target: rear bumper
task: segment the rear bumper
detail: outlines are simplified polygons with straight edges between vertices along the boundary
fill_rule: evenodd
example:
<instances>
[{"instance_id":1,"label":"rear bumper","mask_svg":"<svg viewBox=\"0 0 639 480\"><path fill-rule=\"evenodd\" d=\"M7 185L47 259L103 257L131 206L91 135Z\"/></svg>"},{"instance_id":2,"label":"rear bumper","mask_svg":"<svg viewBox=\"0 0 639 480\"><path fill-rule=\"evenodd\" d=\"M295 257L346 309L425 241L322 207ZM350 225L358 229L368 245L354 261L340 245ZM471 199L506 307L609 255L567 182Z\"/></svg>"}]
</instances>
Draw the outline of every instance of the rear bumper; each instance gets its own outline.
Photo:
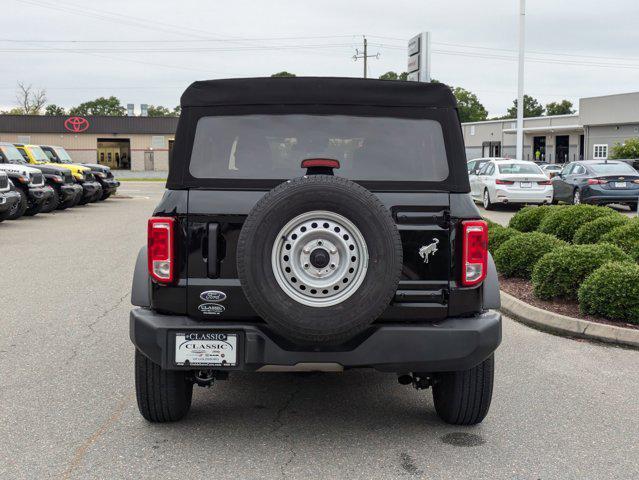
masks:
<instances>
[{"instance_id":1,"label":"rear bumper","mask_svg":"<svg viewBox=\"0 0 639 480\"><path fill-rule=\"evenodd\" d=\"M214 323L197 321L184 316L162 315L146 308L134 308L130 314L130 337L135 346L153 362L168 370L178 370L188 368L175 365L172 358L171 333L177 331L219 332L224 333L239 332L241 340L237 367L230 367L225 369L252 371L268 366L294 366L300 364L338 364L345 368L370 367L383 371L403 373L410 372L435 372L465 370L476 366L488 357L501 342L501 314L492 310L474 317L452 318L436 323L422 323L373 325L369 331L347 349L335 351L303 351L287 348L262 324L249 323L219 322Z\"/></svg>"},{"instance_id":2,"label":"rear bumper","mask_svg":"<svg viewBox=\"0 0 639 480\"><path fill-rule=\"evenodd\" d=\"M501 203L552 203L553 191L552 186L550 187L538 190L532 190L526 191L525 189L515 190L496 189L497 198L494 201Z\"/></svg>"},{"instance_id":3,"label":"rear bumper","mask_svg":"<svg viewBox=\"0 0 639 480\"><path fill-rule=\"evenodd\" d=\"M582 190L581 201L584 203L600 204L605 203L622 203L637 202L639 199L639 190L631 190L621 189L617 190L587 187Z\"/></svg>"}]
</instances>

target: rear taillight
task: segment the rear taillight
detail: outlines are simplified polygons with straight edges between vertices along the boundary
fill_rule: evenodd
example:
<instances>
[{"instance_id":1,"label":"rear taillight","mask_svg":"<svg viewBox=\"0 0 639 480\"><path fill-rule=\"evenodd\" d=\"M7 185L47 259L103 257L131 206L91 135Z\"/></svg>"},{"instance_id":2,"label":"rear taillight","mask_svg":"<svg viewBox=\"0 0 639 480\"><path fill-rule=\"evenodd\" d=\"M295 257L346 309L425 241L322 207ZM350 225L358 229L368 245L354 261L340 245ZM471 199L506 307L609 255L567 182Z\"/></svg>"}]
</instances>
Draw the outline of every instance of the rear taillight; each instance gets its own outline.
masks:
<instances>
[{"instance_id":1,"label":"rear taillight","mask_svg":"<svg viewBox=\"0 0 639 480\"><path fill-rule=\"evenodd\" d=\"M495 183L498 185L514 185L515 182L514 181L510 181L497 179L496 178Z\"/></svg>"},{"instance_id":2,"label":"rear taillight","mask_svg":"<svg viewBox=\"0 0 639 480\"><path fill-rule=\"evenodd\" d=\"M161 283L169 283L173 281L175 264L174 257L174 239L175 219L170 217L151 217L148 222L148 267L149 273L154 280Z\"/></svg>"},{"instance_id":3,"label":"rear taillight","mask_svg":"<svg viewBox=\"0 0 639 480\"><path fill-rule=\"evenodd\" d=\"M488 242L488 230L487 223L482 220L462 221L462 271L461 282L463 286L473 286L483 281L486 276L488 252L487 246Z\"/></svg>"},{"instance_id":4,"label":"rear taillight","mask_svg":"<svg viewBox=\"0 0 639 480\"><path fill-rule=\"evenodd\" d=\"M587 183L590 185L605 184L608 182L606 180L594 179L588 179Z\"/></svg>"},{"instance_id":5,"label":"rear taillight","mask_svg":"<svg viewBox=\"0 0 639 480\"><path fill-rule=\"evenodd\" d=\"M545 180L547 181L537 181L538 185L550 185L553 183L549 180Z\"/></svg>"}]
</instances>

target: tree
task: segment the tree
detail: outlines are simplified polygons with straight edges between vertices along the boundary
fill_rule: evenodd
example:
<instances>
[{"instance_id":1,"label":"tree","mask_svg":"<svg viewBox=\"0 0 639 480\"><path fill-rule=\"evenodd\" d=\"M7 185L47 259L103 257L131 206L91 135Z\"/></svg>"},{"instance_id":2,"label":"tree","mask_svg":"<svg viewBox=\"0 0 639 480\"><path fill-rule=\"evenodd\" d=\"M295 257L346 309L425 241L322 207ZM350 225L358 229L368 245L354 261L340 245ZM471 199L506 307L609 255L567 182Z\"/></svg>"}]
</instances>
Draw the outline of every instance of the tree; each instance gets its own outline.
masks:
<instances>
[{"instance_id":1,"label":"tree","mask_svg":"<svg viewBox=\"0 0 639 480\"><path fill-rule=\"evenodd\" d=\"M611 150L610 159L639 159L639 138L632 138L627 140L622 144L618 143L613 146Z\"/></svg>"},{"instance_id":2,"label":"tree","mask_svg":"<svg viewBox=\"0 0 639 480\"><path fill-rule=\"evenodd\" d=\"M54 104L49 104L45 109L45 115L56 115L60 116L62 115L66 115L66 112L64 108Z\"/></svg>"},{"instance_id":3,"label":"tree","mask_svg":"<svg viewBox=\"0 0 639 480\"><path fill-rule=\"evenodd\" d=\"M296 77L296 75L292 73L286 71L282 71L271 75L271 77Z\"/></svg>"},{"instance_id":4,"label":"tree","mask_svg":"<svg viewBox=\"0 0 639 480\"><path fill-rule=\"evenodd\" d=\"M480 102L477 96L473 93L460 87L453 88L453 93L457 101L459 116L461 122L470 122L486 120L488 113L484 106Z\"/></svg>"},{"instance_id":5,"label":"tree","mask_svg":"<svg viewBox=\"0 0 639 480\"><path fill-rule=\"evenodd\" d=\"M147 115L150 117L160 117L175 116L174 112L163 106L159 106L149 105L148 107L148 111Z\"/></svg>"},{"instance_id":6,"label":"tree","mask_svg":"<svg viewBox=\"0 0 639 480\"><path fill-rule=\"evenodd\" d=\"M1 111L0 114L7 115L24 115L24 111L19 107L15 107L11 109L6 111Z\"/></svg>"},{"instance_id":7,"label":"tree","mask_svg":"<svg viewBox=\"0 0 639 480\"><path fill-rule=\"evenodd\" d=\"M399 74L393 71L389 71L379 76L379 79L386 80L397 80L406 81L408 78L408 72L403 72Z\"/></svg>"},{"instance_id":8,"label":"tree","mask_svg":"<svg viewBox=\"0 0 639 480\"><path fill-rule=\"evenodd\" d=\"M83 116L89 115L112 116L124 116L126 112L126 108L122 106L119 99L115 95L107 98L104 97L100 97L94 100L85 102L69 110L69 114Z\"/></svg>"},{"instance_id":9,"label":"tree","mask_svg":"<svg viewBox=\"0 0 639 480\"><path fill-rule=\"evenodd\" d=\"M30 85L26 86L23 82L18 82L18 87L16 97L19 111L23 114L28 115L37 115L41 114L41 111L46 102L46 91L43 89L35 89Z\"/></svg>"},{"instance_id":10,"label":"tree","mask_svg":"<svg viewBox=\"0 0 639 480\"><path fill-rule=\"evenodd\" d=\"M540 104L538 100L528 95L524 95L524 117L536 117L544 115L544 107ZM517 114L517 99L515 99L512 106L507 111L507 115L503 118L516 118Z\"/></svg>"},{"instance_id":11,"label":"tree","mask_svg":"<svg viewBox=\"0 0 639 480\"><path fill-rule=\"evenodd\" d=\"M546 105L546 115L550 116L553 115L557 115L574 114L573 103L565 99L560 102L552 102Z\"/></svg>"}]
</instances>

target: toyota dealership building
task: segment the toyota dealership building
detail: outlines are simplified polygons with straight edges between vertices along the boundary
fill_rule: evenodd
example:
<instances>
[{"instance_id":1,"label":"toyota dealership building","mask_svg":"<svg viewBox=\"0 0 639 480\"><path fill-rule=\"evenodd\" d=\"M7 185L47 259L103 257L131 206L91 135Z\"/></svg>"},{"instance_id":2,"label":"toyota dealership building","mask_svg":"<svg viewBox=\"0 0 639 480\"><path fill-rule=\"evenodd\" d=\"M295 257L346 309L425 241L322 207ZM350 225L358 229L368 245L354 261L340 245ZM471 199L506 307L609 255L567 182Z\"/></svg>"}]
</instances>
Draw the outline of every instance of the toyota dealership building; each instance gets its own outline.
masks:
<instances>
[{"instance_id":1,"label":"toyota dealership building","mask_svg":"<svg viewBox=\"0 0 639 480\"><path fill-rule=\"evenodd\" d=\"M97 162L115 169L139 171L151 170L168 171L168 158L172 148L178 117L90 116L82 117L72 116L23 115L0 115L0 141L18 143L63 146L75 161L91 163Z\"/></svg>"}]
</instances>

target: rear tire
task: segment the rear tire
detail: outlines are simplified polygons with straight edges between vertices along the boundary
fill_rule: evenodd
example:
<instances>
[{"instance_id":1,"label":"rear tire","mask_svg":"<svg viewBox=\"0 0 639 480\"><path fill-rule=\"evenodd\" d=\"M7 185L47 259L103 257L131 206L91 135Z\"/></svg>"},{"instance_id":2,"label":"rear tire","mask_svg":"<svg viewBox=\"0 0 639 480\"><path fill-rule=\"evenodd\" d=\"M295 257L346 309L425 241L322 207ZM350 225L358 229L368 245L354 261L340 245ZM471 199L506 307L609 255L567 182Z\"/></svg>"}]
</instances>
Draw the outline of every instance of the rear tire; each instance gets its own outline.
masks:
<instances>
[{"instance_id":1,"label":"rear tire","mask_svg":"<svg viewBox=\"0 0 639 480\"><path fill-rule=\"evenodd\" d=\"M159 423L176 421L182 419L189 411L192 400L193 383L187 378L187 372L164 370L136 349L135 358L135 376L136 394L139 411L144 418L150 422Z\"/></svg>"},{"instance_id":2,"label":"rear tire","mask_svg":"<svg viewBox=\"0 0 639 480\"><path fill-rule=\"evenodd\" d=\"M21 217L25 214L28 205L26 193L20 188L16 189L20 196L20 200L11 208L10 213L8 218L11 220L15 220Z\"/></svg>"},{"instance_id":3,"label":"rear tire","mask_svg":"<svg viewBox=\"0 0 639 480\"><path fill-rule=\"evenodd\" d=\"M435 408L438 415L444 422L456 425L474 425L480 423L487 415L491 402L494 378L494 356L492 355L487 359L477 366L469 370L445 373L440 375L433 387L433 396Z\"/></svg>"},{"instance_id":4,"label":"rear tire","mask_svg":"<svg viewBox=\"0 0 639 480\"><path fill-rule=\"evenodd\" d=\"M572 199L572 203L573 205L577 205L581 204L581 193L579 189L575 189L573 193Z\"/></svg>"},{"instance_id":5,"label":"rear tire","mask_svg":"<svg viewBox=\"0 0 639 480\"><path fill-rule=\"evenodd\" d=\"M489 193L488 189L484 189L483 200L483 205L486 210L490 210L494 209L494 204L491 202Z\"/></svg>"}]
</instances>

